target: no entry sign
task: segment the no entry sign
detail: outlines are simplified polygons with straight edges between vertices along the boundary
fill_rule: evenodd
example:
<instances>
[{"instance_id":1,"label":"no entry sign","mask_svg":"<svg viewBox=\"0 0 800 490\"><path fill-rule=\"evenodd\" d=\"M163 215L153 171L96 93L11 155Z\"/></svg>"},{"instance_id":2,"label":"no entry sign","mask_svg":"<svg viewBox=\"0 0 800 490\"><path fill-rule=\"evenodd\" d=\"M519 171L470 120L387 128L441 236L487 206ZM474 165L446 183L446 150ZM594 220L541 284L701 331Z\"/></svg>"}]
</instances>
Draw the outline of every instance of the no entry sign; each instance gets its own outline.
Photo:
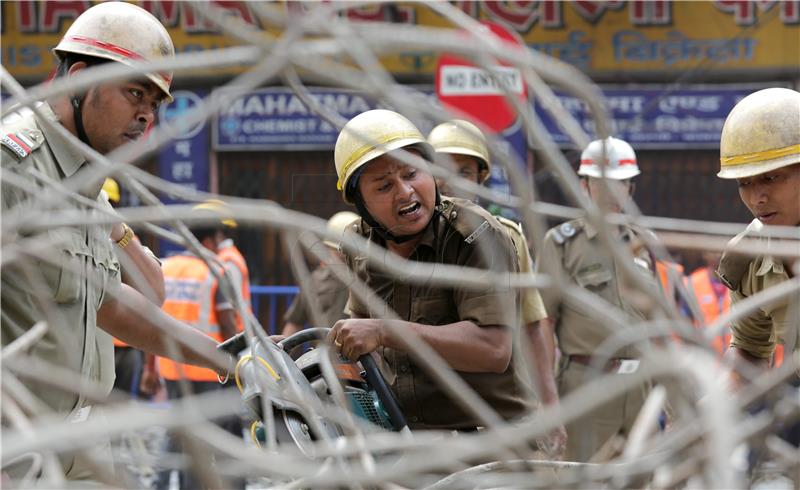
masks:
<instances>
[{"instance_id":1,"label":"no entry sign","mask_svg":"<svg viewBox=\"0 0 800 490\"><path fill-rule=\"evenodd\" d=\"M477 67L470 61L451 54L442 54L437 67L435 82L437 95L443 105L456 109L467 114L493 132L500 132L512 126L517 118L516 112L504 95L500 81L515 95L523 101L527 101L527 90L519 70L515 67L500 63L492 67L492 72ZM501 25L485 21L481 22L489 31L502 40L522 45L518 38L510 31Z\"/></svg>"}]
</instances>

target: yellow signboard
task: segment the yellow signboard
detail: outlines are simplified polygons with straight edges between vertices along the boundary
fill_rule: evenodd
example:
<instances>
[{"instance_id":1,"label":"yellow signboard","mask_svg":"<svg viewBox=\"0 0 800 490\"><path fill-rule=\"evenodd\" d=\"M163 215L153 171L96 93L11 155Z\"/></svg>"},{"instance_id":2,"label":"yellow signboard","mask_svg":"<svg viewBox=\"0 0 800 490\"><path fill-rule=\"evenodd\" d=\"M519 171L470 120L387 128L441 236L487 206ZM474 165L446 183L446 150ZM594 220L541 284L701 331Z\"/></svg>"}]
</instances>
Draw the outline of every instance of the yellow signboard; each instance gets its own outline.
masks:
<instances>
[{"instance_id":1,"label":"yellow signboard","mask_svg":"<svg viewBox=\"0 0 800 490\"><path fill-rule=\"evenodd\" d=\"M776 1L745 0L687 1L652 0L568 1L547 0L533 1L451 1L450 4L477 19L499 22L518 32L528 46L571 63L592 75L635 74L639 73L664 74L693 70L703 73L768 71L773 73L797 73L800 69L800 0ZM41 81L54 69L54 60L50 52L72 20L95 2L83 1L2 2L2 65L16 77L26 81ZM239 45L237 41L220 34L185 2L148 0L137 3L157 16L169 30L178 52L190 52ZM447 20L421 3L398 2L349 9L340 14L355 22L392 22L441 27L449 27ZM430 76L435 68L439 53L410 51L382 58L385 67L395 74ZM250 1L213 2L227 14L262 28L267 28ZM200 73L221 77L241 72L241 67ZM300 9L306 8L298 2L287 2L283 8Z\"/></svg>"}]
</instances>

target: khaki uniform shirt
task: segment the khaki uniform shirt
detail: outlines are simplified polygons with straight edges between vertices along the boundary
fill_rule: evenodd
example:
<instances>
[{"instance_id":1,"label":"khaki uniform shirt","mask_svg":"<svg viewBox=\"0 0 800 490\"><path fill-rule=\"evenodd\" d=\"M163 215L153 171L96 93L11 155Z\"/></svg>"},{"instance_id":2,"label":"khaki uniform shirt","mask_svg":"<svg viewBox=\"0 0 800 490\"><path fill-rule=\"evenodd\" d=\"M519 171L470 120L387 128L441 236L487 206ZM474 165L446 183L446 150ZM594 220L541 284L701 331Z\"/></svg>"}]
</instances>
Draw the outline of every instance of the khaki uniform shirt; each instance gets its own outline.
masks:
<instances>
[{"instance_id":1,"label":"khaki uniform shirt","mask_svg":"<svg viewBox=\"0 0 800 490\"><path fill-rule=\"evenodd\" d=\"M312 287L312 294L316 300L323 318L324 324L315 326L331 327L339 320L347 317L344 311L348 298L348 289L335 275L328 265L320 265L311 274L310 279ZM311 311L307 303L304 292L300 292L294 299L285 316L285 321L301 326L312 323Z\"/></svg>"},{"instance_id":2,"label":"khaki uniform shirt","mask_svg":"<svg viewBox=\"0 0 800 490\"><path fill-rule=\"evenodd\" d=\"M739 348L758 358L769 358L774 351L777 341L786 344L787 354L798 349L797 331L800 326L800 297L795 296L764 305L754 312L733 322L732 331L731 346ZM726 252L720 262L718 273L722 280L732 290L731 297L732 306L748 297L789 280L789 275L781 261L770 256L744 257ZM748 226L747 230L733 239L729 244L733 245L750 232L757 231L764 226L756 219ZM768 248L769 239L764 239Z\"/></svg>"},{"instance_id":3,"label":"khaki uniform shirt","mask_svg":"<svg viewBox=\"0 0 800 490\"><path fill-rule=\"evenodd\" d=\"M103 390L110 392L114 379L114 357L112 337L96 327L96 313L106 297L120 285L120 269L109 238L112 225L54 227L30 236L3 234L4 248L19 239L33 240L40 252L16 258L4 266L2 272L2 347L6 346L24 334L38 321L47 321L47 333L27 353L66 371L98 383ZM85 163L85 159L75 151L56 133L39 122L31 111L3 120L2 170L5 174L2 184L2 217L6 222L26 214L40 197L54 195L48 186L35 180L33 173L37 172L55 181L68 181ZM62 413L68 413L84 403L77 394L22 378L27 386L50 407ZM61 200L49 209L69 210L83 207L71 201ZM16 177L38 189L35 193L13 185L7 178ZM87 194L110 209L108 202L100 197L101 182ZM48 118L58 124L56 116L46 103L40 107Z\"/></svg>"},{"instance_id":4,"label":"khaki uniform shirt","mask_svg":"<svg viewBox=\"0 0 800 490\"><path fill-rule=\"evenodd\" d=\"M536 273L548 273L547 265L557 266L555 273L566 274L566 280L583 288L638 319L644 319L644 315L630 304L623 295L617 263L611 254L601 242L596 230L582 219L576 219L549 230L545 236L536 264ZM564 301L556 289L544 289L540 291L547 312L554 321L560 348L565 356L576 355L590 356L613 333L592 314L569 302ZM653 292L657 291L652 259L646 249L642 248L633 258L638 268L653 284ZM622 240L632 244L637 235L643 233L627 226L622 232ZM616 357L629 358L637 357L631 347L618 352Z\"/></svg>"},{"instance_id":5,"label":"khaki uniform shirt","mask_svg":"<svg viewBox=\"0 0 800 490\"><path fill-rule=\"evenodd\" d=\"M496 216L497 220L505 226L511 239L514 244L520 273L531 273L533 268L527 241L519 224L504 217L500 216ZM522 324L527 325L537 322L547 316L540 294L537 289L526 289L521 294L521 306Z\"/></svg>"},{"instance_id":6,"label":"khaki uniform shirt","mask_svg":"<svg viewBox=\"0 0 800 490\"><path fill-rule=\"evenodd\" d=\"M461 321L470 321L480 326L504 325L513 326L518 322L518 296L507 289L499 289L488 284L485 290L478 291L451 287L446 288L427 284L409 284L378 269L367 266L366 257L345 255L348 266L362 280L403 320L426 325L446 325ZM513 246L505 229L495 218L478 206L462 199L444 197L442 201L442 215L434 218L425 231L419 244L409 259L434 265L438 263L484 269L495 273L516 272L518 268ZM391 374L387 377L411 428L430 428L463 429L476 427L480 423L465 412L404 352L384 347L381 353ZM520 415L529 408L523 399L524 387L511 362L504 373L458 373L469 385L506 419ZM359 301L351 293L347 309L355 317L383 317L379 305L368 306ZM353 225L354 231L382 246L384 242L363 223Z\"/></svg>"}]
</instances>

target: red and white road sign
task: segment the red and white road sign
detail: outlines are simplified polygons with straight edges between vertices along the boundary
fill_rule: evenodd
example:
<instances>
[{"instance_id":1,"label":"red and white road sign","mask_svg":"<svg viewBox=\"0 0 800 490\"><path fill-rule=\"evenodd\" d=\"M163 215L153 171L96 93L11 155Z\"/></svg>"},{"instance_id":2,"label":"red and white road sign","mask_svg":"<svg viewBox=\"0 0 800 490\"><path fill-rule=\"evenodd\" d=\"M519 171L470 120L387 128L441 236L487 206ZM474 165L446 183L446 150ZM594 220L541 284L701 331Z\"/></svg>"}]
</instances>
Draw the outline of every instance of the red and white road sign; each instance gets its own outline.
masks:
<instances>
[{"instance_id":1,"label":"red and white road sign","mask_svg":"<svg viewBox=\"0 0 800 490\"><path fill-rule=\"evenodd\" d=\"M527 88L518 69L505 63L499 63L493 67L494 77L487 71L476 66L472 62L457 56L445 53L440 58L437 66L435 82L437 96L444 106L456 109L467 114L493 132L500 132L512 126L518 117L513 107L506 99L498 80L502 80L509 90L523 101L527 101ZM483 21L488 30L502 40L524 46L520 38L514 33L499 24Z\"/></svg>"}]
</instances>

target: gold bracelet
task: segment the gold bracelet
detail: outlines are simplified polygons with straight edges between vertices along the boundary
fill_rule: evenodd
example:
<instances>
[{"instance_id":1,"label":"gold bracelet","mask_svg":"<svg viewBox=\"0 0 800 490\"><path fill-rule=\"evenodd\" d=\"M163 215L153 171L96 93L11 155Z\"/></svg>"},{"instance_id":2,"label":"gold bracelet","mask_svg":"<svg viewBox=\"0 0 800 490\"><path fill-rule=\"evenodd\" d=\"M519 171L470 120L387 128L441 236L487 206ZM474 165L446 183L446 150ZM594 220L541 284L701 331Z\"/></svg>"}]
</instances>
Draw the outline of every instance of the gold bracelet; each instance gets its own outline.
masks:
<instances>
[{"instance_id":1,"label":"gold bracelet","mask_svg":"<svg viewBox=\"0 0 800 490\"><path fill-rule=\"evenodd\" d=\"M123 235L120 239L115 242L120 248L124 248L128 246L134 237L134 232L127 224L123 223L122 224L124 231Z\"/></svg>"}]
</instances>

